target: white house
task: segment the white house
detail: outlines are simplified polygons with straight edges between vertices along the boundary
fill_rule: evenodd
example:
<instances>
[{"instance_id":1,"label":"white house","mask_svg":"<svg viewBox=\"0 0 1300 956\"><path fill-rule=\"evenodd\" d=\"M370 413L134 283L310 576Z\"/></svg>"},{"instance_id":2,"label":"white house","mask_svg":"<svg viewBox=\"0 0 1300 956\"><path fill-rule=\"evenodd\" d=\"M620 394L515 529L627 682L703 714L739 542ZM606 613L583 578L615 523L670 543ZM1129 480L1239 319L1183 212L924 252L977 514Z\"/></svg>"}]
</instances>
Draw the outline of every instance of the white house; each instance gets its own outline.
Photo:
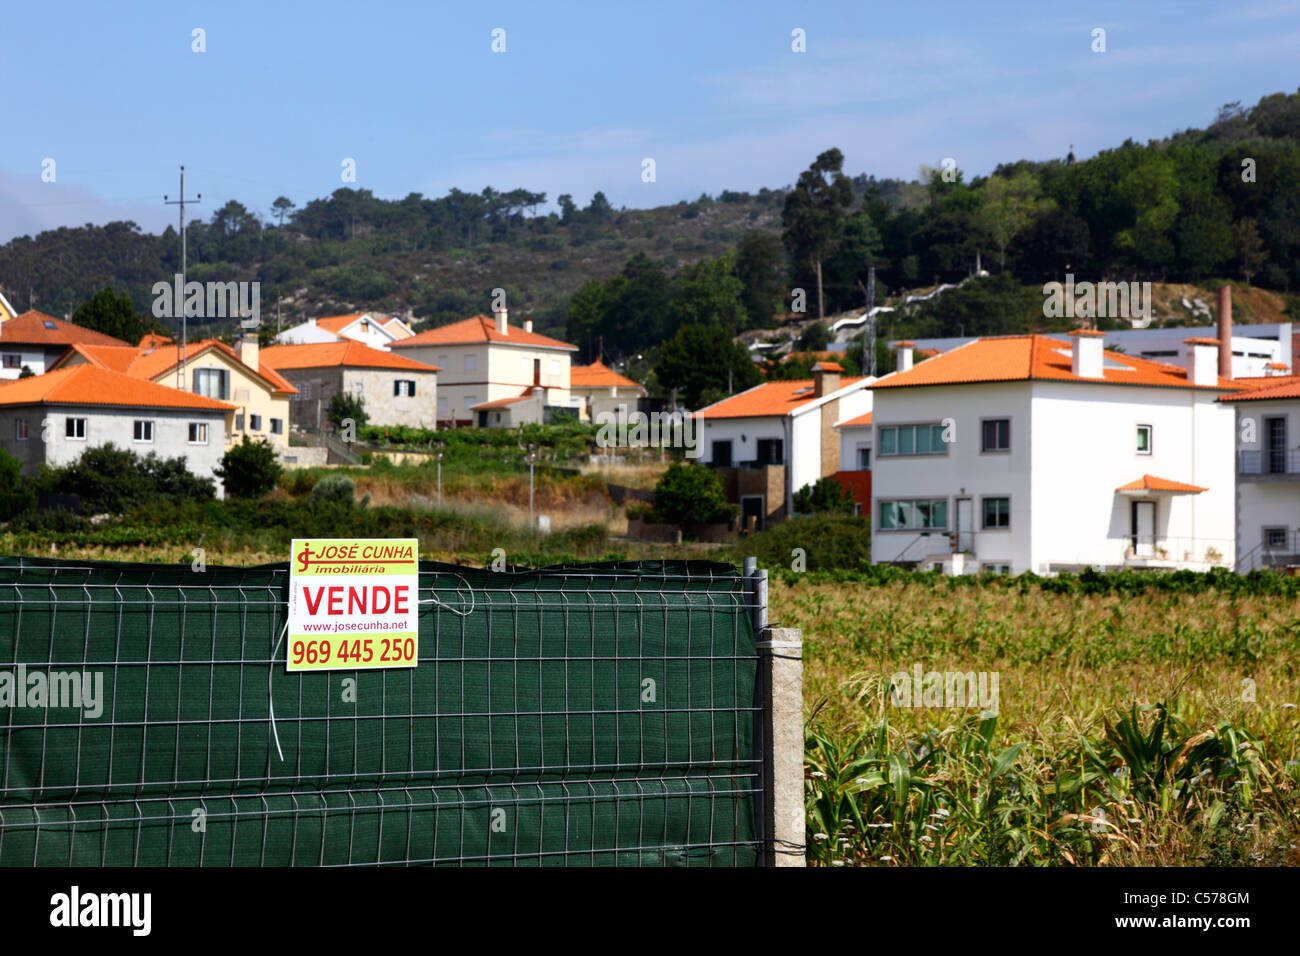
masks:
<instances>
[{"instance_id":1,"label":"white house","mask_svg":"<svg viewBox=\"0 0 1300 956\"><path fill-rule=\"evenodd\" d=\"M611 369L598 359L590 365L570 367L570 388L573 398L581 401L581 418L593 422L603 415L625 416L629 413L637 410L638 400L645 397L647 393L644 386Z\"/></svg>"},{"instance_id":2,"label":"white house","mask_svg":"<svg viewBox=\"0 0 1300 956\"><path fill-rule=\"evenodd\" d=\"M349 340L356 341L375 349L385 349L390 343L411 337L414 331L398 318L379 316L368 313L359 313L315 318L280 332L276 337L277 344L323 344Z\"/></svg>"},{"instance_id":3,"label":"white house","mask_svg":"<svg viewBox=\"0 0 1300 956\"><path fill-rule=\"evenodd\" d=\"M793 514L793 493L839 470L841 447L835 423L871 411L870 378L842 379L843 368L836 363L822 362L814 367L814 379L766 382L695 412L698 440L704 444L701 460L718 470L731 501L740 504L743 526L760 528Z\"/></svg>"},{"instance_id":4,"label":"white house","mask_svg":"<svg viewBox=\"0 0 1300 956\"><path fill-rule=\"evenodd\" d=\"M60 467L78 459L86 449L110 443L146 456L150 451L164 458L184 457L192 474L213 479L225 450L225 439L236 408L231 404L89 364L81 364L0 385L0 446L21 462L24 473L33 474L41 464Z\"/></svg>"},{"instance_id":5,"label":"white house","mask_svg":"<svg viewBox=\"0 0 1300 956\"><path fill-rule=\"evenodd\" d=\"M1076 330L1067 342L1039 335L984 338L912 365L911 343L900 343L898 370L873 384L873 561L965 573L977 570L1047 573L1085 568L1232 566L1236 547L1234 521L1233 415L1219 397L1240 387L1217 375L1218 341L1191 338L1184 368L1102 350L1102 333Z\"/></svg>"},{"instance_id":6,"label":"white house","mask_svg":"<svg viewBox=\"0 0 1300 956\"><path fill-rule=\"evenodd\" d=\"M576 346L533 332L531 319L525 318L522 328L510 325L507 310L501 310L491 319L481 315L422 332L387 346L393 352L441 369L438 381L437 421L444 424L492 426L494 414L501 411L500 400L524 400L543 390L544 395L538 406L544 419L559 407L577 418L581 401L570 396L570 362ZM512 421L519 424L517 410L511 409Z\"/></svg>"},{"instance_id":7,"label":"white house","mask_svg":"<svg viewBox=\"0 0 1300 956\"><path fill-rule=\"evenodd\" d=\"M1219 402L1236 409L1236 463L1237 481L1236 514L1237 570L1245 572L1257 567L1300 564L1300 377L1290 377L1280 380L1256 380L1246 389L1220 398Z\"/></svg>"},{"instance_id":8,"label":"white house","mask_svg":"<svg viewBox=\"0 0 1300 956\"><path fill-rule=\"evenodd\" d=\"M37 311L28 311L18 316L0 321L0 379L18 379L24 367L36 375L44 374L72 345L129 347L129 343Z\"/></svg>"}]
</instances>

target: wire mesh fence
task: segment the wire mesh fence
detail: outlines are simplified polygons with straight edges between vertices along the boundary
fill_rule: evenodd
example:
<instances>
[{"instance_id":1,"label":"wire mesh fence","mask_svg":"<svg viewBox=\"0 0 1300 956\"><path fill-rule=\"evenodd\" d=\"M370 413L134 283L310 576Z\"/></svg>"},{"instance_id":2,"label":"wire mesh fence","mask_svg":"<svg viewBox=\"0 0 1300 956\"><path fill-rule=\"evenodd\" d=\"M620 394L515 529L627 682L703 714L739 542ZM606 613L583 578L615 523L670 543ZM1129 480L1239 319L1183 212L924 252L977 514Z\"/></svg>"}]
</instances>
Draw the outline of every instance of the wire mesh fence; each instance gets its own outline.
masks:
<instances>
[{"instance_id":1,"label":"wire mesh fence","mask_svg":"<svg viewBox=\"0 0 1300 956\"><path fill-rule=\"evenodd\" d=\"M527 571L495 572L421 563L418 665L404 669L289 673L278 640L285 623L288 571L284 564L244 569L42 561L0 558L0 865L754 865L759 857L761 750L755 739L757 650L745 580L733 566L703 562L621 562Z\"/></svg>"}]
</instances>

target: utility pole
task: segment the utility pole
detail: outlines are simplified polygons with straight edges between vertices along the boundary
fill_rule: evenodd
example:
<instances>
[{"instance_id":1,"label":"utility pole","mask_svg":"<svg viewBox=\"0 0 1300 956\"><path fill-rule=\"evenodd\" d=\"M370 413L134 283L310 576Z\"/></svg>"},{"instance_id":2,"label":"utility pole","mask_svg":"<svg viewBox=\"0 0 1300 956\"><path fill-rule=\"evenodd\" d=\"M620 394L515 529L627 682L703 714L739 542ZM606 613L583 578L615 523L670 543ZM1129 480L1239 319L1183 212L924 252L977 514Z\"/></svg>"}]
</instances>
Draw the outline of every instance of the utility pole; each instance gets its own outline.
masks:
<instances>
[{"instance_id":1,"label":"utility pole","mask_svg":"<svg viewBox=\"0 0 1300 956\"><path fill-rule=\"evenodd\" d=\"M873 312L875 293L875 267L870 265L866 292L867 308L863 346L863 359L862 364L865 375L876 376L876 347L875 324Z\"/></svg>"},{"instance_id":2,"label":"utility pole","mask_svg":"<svg viewBox=\"0 0 1300 956\"><path fill-rule=\"evenodd\" d=\"M180 192L178 200L172 202L166 194L163 203L171 205L178 205L181 249L181 294L180 339L178 345L177 378L177 390L185 391L185 364L187 349L187 330L185 300L185 278L187 270L187 258L185 216L185 205L197 203L201 198L201 193L197 194L195 200L187 200L185 196L185 172L183 164L180 168Z\"/></svg>"}]
</instances>

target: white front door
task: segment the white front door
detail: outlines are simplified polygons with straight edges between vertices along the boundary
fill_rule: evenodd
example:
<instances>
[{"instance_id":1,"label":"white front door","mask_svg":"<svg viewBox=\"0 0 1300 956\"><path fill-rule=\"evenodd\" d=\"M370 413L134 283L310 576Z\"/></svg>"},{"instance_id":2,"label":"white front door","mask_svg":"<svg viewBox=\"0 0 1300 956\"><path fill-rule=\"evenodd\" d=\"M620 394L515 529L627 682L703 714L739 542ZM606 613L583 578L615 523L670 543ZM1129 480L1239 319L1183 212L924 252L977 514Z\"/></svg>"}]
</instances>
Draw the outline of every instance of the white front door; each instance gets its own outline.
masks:
<instances>
[{"instance_id":1,"label":"white front door","mask_svg":"<svg viewBox=\"0 0 1300 956\"><path fill-rule=\"evenodd\" d=\"M973 551L973 513L972 500L968 498L959 498L956 503L957 550L960 552Z\"/></svg>"},{"instance_id":2,"label":"white front door","mask_svg":"<svg viewBox=\"0 0 1300 956\"><path fill-rule=\"evenodd\" d=\"M1155 522L1155 501L1138 501L1133 503L1133 518L1134 554L1139 557L1149 557L1154 554Z\"/></svg>"}]
</instances>

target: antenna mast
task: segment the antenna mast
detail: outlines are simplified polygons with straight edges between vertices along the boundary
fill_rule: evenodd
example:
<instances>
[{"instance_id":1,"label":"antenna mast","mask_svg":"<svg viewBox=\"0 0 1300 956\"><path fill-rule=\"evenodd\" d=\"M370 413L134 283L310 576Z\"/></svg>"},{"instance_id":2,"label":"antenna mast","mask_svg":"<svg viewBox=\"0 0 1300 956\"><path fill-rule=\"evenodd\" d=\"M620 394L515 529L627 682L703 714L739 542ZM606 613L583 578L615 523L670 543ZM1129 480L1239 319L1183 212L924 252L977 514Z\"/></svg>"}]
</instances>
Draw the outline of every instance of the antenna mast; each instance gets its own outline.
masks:
<instances>
[{"instance_id":1,"label":"antenna mast","mask_svg":"<svg viewBox=\"0 0 1300 956\"><path fill-rule=\"evenodd\" d=\"M185 391L185 363L187 352L187 330L185 300L185 290L187 266L187 238L185 224L185 205L194 204L201 200L201 193L197 194L195 200L186 200L185 195L185 169L183 164L180 168L180 192L178 201L171 201L166 194L163 203L171 205L178 205L181 249L180 334L178 345L177 376L177 389Z\"/></svg>"}]
</instances>

